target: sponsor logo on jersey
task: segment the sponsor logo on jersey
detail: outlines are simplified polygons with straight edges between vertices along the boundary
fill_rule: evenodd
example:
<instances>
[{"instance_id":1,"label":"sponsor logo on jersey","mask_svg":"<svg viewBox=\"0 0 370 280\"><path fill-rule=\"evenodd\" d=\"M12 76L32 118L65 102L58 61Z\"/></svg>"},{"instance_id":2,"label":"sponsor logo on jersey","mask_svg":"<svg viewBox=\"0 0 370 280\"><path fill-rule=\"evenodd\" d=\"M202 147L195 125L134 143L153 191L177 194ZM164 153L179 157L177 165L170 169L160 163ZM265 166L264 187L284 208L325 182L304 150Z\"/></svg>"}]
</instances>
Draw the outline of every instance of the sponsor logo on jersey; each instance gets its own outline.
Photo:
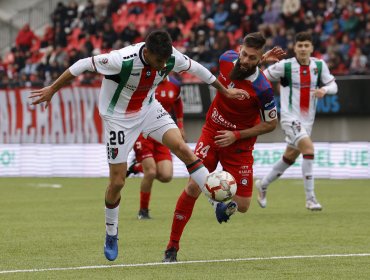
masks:
<instances>
[{"instance_id":1,"label":"sponsor logo on jersey","mask_svg":"<svg viewBox=\"0 0 370 280\"><path fill-rule=\"evenodd\" d=\"M163 112L157 116L157 119L159 119L169 114L165 111Z\"/></svg>"},{"instance_id":2,"label":"sponsor logo on jersey","mask_svg":"<svg viewBox=\"0 0 370 280\"><path fill-rule=\"evenodd\" d=\"M236 125L232 123L227 120L225 120L223 116L218 112L216 108L214 108L212 113L211 118L216 124L219 124L227 128L232 128L236 129Z\"/></svg>"},{"instance_id":3,"label":"sponsor logo on jersey","mask_svg":"<svg viewBox=\"0 0 370 280\"><path fill-rule=\"evenodd\" d=\"M265 104L264 107L267 108L271 105L273 105L275 101L273 100L270 102Z\"/></svg>"},{"instance_id":4,"label":"sponsor logo on jersey","mask_svg":"<svg viewBox=\"0 0 370 280\"><path fill-rule=\"evenodd\" d=\"M137 56L137 54L135 53L133 54L132 54L128 56L123 57L123 59L127 59Z\"/></svg>"}]
</instances>

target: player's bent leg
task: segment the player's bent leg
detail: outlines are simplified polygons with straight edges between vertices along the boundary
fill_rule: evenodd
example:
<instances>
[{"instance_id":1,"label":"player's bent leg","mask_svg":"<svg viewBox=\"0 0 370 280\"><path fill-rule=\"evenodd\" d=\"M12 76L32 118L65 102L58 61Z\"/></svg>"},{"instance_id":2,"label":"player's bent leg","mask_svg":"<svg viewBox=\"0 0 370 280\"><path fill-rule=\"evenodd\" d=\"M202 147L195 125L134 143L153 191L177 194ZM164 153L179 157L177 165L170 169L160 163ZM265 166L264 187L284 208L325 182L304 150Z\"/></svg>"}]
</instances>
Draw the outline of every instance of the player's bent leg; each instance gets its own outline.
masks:
<instances>
[{"instance_id":1,"label":"player's bent leg","mask_svg":"<svg viewBox=\"0 0 370 280\"><path fill-rule=\"evenodd\" d=\"M233 202L234 201L237 203L238 207L238 212L245 213L247 212L250 206L251 201L251 197L245 197L237 195L236 194L233 198Z\"/></svg>"},{"instance_id":2,"label":"player's bent leg","mask_svg":"<svg viewBox=\"0 0 370 280\"><path fill-rule=\"evenodd\" d=\"M106 237L104 247L104 253L107 259L111 261L115 260L118 255L118 221L120 198L120 192L124 185L125 179L124 172L127 168L127 163L121 163L117 164L109 164L110 172L110 182L105 195L105 211L106 233Z\"/></svg>"},{"instance_id":3,"label":"player's bent leg","mask_svg":"<svg viewBox=\"0 0 370 280\"><path fill-rule=\"evenodd\" d=\"M186 225L190 219L194 208L195 203L201 192L198 187L194 180L190 178L187 186L178 199L174 213L172 225L171 230L170 238L164 255L163 262L177 262L177 253L180 248L180 240L184 229Z\"/></svg>"},{"instance_id":4,"label":"player's bent leg","mask_svg":"<svg viewBox=\"0 0 370 280\"><path fill-rule=\"evenodd\" d=\"M165 132L163 136L163 144L170 148L173 153L181 160L185 163L189 173L191 177L198 185L202 192L205 192L205 185L206 179L209 174L208 170L204 166L201 160L193 153L189 147L184 141L178 128L174 129L170 129Z\"/></svg>"},{"instance_id":5,"label":"player's bent leg","mask_svg":"<svg viewBox=\"0 0 370 280\"><path fill-rule=\"evenodd\" d=\"M161 182L166 183L171 181L173 176L173 165L171 160L162 160L158 162L157 163L157 175L156 179L160 181Z\"/></svg>"},{"instance_id":6,"label":"player's bent leg","mask_svg":"<svg viewBox=\"0 0 370 280\"><path fill-rule=\"evenodd\" d=\"M294 164L295 160L300 154L299 150L296 148L288 145L284 153L282 158L274 164L273 168L260 180L258 178L255 182L255 185L258 192L257 197L257 202L261 208L266 208L267 204L267 190L269 186L272 182L276 180L293 164Z\"/></svg>"}]
</instances>

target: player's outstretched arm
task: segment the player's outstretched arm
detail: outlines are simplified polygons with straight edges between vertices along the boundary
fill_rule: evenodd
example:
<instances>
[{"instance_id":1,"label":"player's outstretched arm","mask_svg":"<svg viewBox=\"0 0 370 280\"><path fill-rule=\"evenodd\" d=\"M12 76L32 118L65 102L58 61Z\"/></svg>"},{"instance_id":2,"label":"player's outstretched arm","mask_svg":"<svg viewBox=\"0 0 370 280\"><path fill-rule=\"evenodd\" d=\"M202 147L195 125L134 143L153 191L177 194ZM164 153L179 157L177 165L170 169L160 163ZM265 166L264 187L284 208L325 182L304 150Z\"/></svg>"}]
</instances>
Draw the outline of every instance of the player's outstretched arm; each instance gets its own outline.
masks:
<instances>
[{"instance_id":1,"label":"player's outstretched arm","mask_svg":"<svg viewBox=\"0 0 370 280\"><path fill-rule=\"evenodd\" d=\"M31 96L30 94L29 98L38 98L31 103L34 105L39 104L45 102L46 102L45 108L47 108L49 105L54 94L65 85L75 78L75 76L71 74L70 70L68 68L52 85L45 87L41 89L31 91Z\"/></svg>"},{"instance_id":2,"label":"player's outstretched arm","mask_svg":"<svg viewBox=\"0 0 370 280\"><path fill-rule=\"evenodd\" d=\"M226 97L234 99L241 99L250 98L250 95L245 90L234 88L226 88L216 79L211 85L215 87L218 91L226 96Z\"/></svg>"}]
</instances>

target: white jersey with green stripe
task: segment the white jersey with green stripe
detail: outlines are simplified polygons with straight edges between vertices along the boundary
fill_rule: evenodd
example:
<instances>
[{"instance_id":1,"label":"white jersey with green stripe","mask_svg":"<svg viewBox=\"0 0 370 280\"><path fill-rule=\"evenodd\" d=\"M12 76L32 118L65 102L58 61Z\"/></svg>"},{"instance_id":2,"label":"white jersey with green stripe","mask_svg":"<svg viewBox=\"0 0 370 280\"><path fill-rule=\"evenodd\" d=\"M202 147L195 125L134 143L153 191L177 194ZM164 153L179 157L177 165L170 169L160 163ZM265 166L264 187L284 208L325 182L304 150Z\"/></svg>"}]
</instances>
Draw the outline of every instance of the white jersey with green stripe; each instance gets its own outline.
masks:
<instances>
[{"instance_id":1,"label":"white jersey with green stripe","mask_svg":"<svg viewBox=\"0 0 370 280\"><path fill-rule=\"evenodd\" d=\"M180 72L189 70L191 66L191 59L181 53L174 48L172 54L163 70L157 71L149 66L145 61L143 55L143 50L145 43L143 42L113 51L107 54L103 54L92 57L92 63L95 71L104 75L99 98L99 111L102 116L112 118L127 118L138 119L143 115L155 97L155 89L160 82L167 76L170 71Z\"/></svg>"},{"instance_id":2,"label":"white jersey with green stripe","mask_svg":"<svg viewBox=\"0 0 370 280\"><path fill-rule=\"evenodd\" d=\"M335 81L334 76L330 74L330 72L325 61L316 58L310 57L310 61L309 65L300 65L296 58L292 58L282 60L267 68L264 73L270 81L280 81L280 101L281 107L280 112L281 118L281 122L290 122L298 120L304 125L308 126L312 126L314 121L316 111L317 99L314 94L314 89L327 85Z\"/></svg>"}]
</instances>

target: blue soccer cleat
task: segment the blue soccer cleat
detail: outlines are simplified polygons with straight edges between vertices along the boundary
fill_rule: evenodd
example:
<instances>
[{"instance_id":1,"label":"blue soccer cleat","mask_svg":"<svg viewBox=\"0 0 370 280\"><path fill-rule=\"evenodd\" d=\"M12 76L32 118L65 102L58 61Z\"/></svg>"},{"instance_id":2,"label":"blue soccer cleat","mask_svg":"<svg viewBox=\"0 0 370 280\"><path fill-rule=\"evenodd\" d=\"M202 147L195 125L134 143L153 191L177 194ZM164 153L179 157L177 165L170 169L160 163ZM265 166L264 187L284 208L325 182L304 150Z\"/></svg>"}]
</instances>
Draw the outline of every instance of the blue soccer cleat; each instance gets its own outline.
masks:
<instances>
[{"instance_id":1,"label":"blue soccer cleat","mask_svg":"<svg viewBox=\"0 0 370 280\"><path fill-rule=\"evenodd\" d=\"M118 254L118 232L117 234L113 236L109 235L106 232L106 238L104 246L104 253L106 257L109 261L113 261L117 258Z\"/></svg>"},{"instance_id":2,"label":"blue soccer cleat","mask_svg":"<svg viewBox=\"0 0 370 280\"><path fill-rule=\"evenodd\" d=\"M233 201L232 201L227 204L225 204L222 202L218 203L215 213L216 213L216 217L219 223L226 222L229 220L230 216L234 214L236 212L237 208L237 203Z\"/></svg>"}]
</instances>

